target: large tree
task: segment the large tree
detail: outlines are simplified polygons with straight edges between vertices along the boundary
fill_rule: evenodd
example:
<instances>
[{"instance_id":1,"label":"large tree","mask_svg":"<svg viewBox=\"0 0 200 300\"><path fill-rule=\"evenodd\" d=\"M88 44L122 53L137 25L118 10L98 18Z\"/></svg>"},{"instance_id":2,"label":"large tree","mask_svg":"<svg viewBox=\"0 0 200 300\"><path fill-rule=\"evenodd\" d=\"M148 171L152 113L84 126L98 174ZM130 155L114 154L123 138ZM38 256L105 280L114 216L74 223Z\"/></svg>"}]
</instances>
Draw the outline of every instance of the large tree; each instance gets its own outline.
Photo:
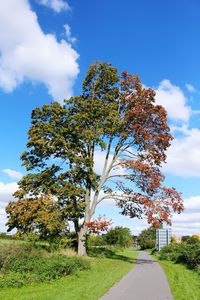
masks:
<instances>
[{"instance_id":1,"label":"large tree","mask_svg":"<svg viewBox=\"0 0 200 300\"><path fill-rule=\"evenodd\" d=\"M161 173L160 168L166 157L165 153L172 139L167 122L166 110L161 106L155 104L155 93L152 89L143 87L138 76L133 76L124 71L120 77L116 69L109 63L98 62L90 66L83 83L83 91L81 95L73 97L61 104L56 102L34 109L32 113L32 125L28 133L27 151L22 154L22 161L28 172L19 183L19 189L14 196L19 199L28 198L36 198L44 194L51 194L57 197L58 203L63 210L66 218L74 222L74 226L78 236L78 255L86 255L85 241L89 225L94 214L96 207L100 202L110 198L114 199L122 214L139 218L146 216L148 222L154 225L159 225L164 221L170 224L172 211L180 212L184 209L180 194L173 188L167 188L163 186L164 177ZM102 169L101 173L95 171L95 158L101 151L104 155L101 159Z\"/></svg>"}]
</instances>

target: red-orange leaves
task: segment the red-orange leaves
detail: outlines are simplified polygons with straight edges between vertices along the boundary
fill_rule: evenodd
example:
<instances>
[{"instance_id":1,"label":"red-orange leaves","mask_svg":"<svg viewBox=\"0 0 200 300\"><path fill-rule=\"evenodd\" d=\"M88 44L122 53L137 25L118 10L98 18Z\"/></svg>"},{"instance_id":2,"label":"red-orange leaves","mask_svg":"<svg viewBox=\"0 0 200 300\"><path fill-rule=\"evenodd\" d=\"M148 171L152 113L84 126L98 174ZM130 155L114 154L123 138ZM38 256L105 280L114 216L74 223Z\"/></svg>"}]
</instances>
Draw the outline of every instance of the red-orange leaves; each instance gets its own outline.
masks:
<instances>
[{"instance_id":1,"label":"red-orange leaves","mask_svg":"<svg viewBox=\"0 0 200 300\"><path fill-rule=\"evenodd\" d=\"M141 83L138 76L134 76L127 73L123 71L121 83L122 91L120 97L121 111L124 117L124 130L128 136L134 140L134 144L138 147L138 151L145 152L145 158L159 166L166 159L165 150L169 147L172 136L169 131L169 128L167 124L167 117L165 109L159 105L155 105L155 91L149 88L144 88ZM123 137L126 134L122 134Z\"/></svg>"},{"instance_id":2,"label":"red-orange leaves","mask_svg":"<svg viewBox=\"0 0 200 300\"><path fill-rule=\"evenodd\" d=\"M169 201L166 203L169 203L172 207L174 212L181 213L184 209L183 201L181 195L181 193L177 192L175 188L168 188L164 187L162 188L163 192L163 197L168 200L165 201Z\"/></svg>"},{"instance_id":3,"label":"red-orange leaves","mask_svg":"<svg viewBox=\"0 0 200 300\"><path fill-rule=\"evenodd\" d=\"M165 187L160 187L157 194L152 197L138 193L132 192L129 196L128 200L124 201L118 202L118 206L122 209L122 214L127 215L131 217L135 217L135 216L139 217L146 216L148 223L154 226L154 227L158 227L164 222L171 225L172 212L178 212L178 213L182 212L184 208L182 199L181 194L177 192L174 188L170 189ZM136 214L141 213L138 215Z\"/></svg>"},{"instance_id":4,"label":"red-orange leaves","mask_svg":"<svg viewBox=\"0 0 200 300\"><path fill-rule=\"evenodd\" d=\"M90 232L98 234L102 231L106 231L110 228L109 227L112 223L112 221L111 220L107 220L104 218L99 217L98 219L89 221L90 222L86 222L85 224L89 230Z\"/></svg>"},{"instance_id":5,"label":"red-orange leaves","mask_svg":"<svg viewBox=\"0 0 200 300\"><path fill-rule=\"evenodd\" d=\"M140 162L142 161L127 160L123 160L123 167L125 167L130 173L130 177L129 179L135 183L137 187L139 187L142 191L147 193L148 195L152 195L156 193L158 188L160 187L161 183L164 179L164 177L161 173L159 169L156 167L152 167L146 163Z\"/></svg>"},{"instance_id":6,"label":"red-orange leaves","mask_svg":"<svg viewBox=\"0 0 200 300\"><path fill-rule=\"evenodd\" d=\"M149 206L148 207L145 212L145 214L147 217L148 222L153 225L156 226L156 224L161 224L165 222L170 225L171 225L172 212L178 212L178 213L182 212L184 208L183 203L181 196L181 194L177 192L174 188L171 189L163 187L159 196L152 201L153 204Z\"/></svg>"}]
</instances>

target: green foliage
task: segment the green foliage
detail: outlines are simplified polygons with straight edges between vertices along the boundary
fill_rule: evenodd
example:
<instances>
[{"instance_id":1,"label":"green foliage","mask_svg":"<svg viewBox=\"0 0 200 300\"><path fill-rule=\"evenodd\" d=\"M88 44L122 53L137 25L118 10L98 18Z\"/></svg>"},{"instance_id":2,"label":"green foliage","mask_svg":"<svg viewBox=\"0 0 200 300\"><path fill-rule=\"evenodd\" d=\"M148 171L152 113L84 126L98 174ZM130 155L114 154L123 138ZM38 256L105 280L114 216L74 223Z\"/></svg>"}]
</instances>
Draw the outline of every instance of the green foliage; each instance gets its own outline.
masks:
<instances>
[{"instance_id":1,"label":"green foliage","mask_svg":"<svg viewBox=\"0 0 200 300\"><path fill-rule=\"evenodd\" d=\"M92 234L88 236L87 239L87 247L101 246L105 246L106 244L106 235L92 235Z\"/></svg>"},{"instance_id":2,"label":"green foliage","mask_svg":"<svg viewBox=\"0 0 200 300\"><path fill-rule=\"evenodd\" d=\"M82 93L67 100L63 105L55 102L34 109L32 113L31 127L28 133L27 151L22 154L21 159L28 173L18 182L19 188L14 194L18 201L10 203L7 208L9 230L15 227L23 232L32 231L39 232L43 238L59 235L62 222L72 221L76 232L79 237L79 254L85 254L85 241L88 230L88 224L95 212L96 206L103 200L110 198L114 199L122 214L133 218L146 216L149 224L160 225L163 221L170 223L172 211L180 213L183 209L181 195L174 188L170 189L163 186L164 177L159 168L166 159L166 151L172 139L167 121L166 110L161 106L156 104L154 91L143 86L138 76L132 75L125 72L118 76L118 70L109 63L97 62L90 66L82 85ZM96 151L105 151L105 158L102 162L102 170L101 174L96 173L94 160ZM53 208L45 214L44 211L53 206L41 207L41 198L48 195L55 199ZM124 246L130 245L130 238L125 234L126 238L119 237L117 241L109 241ZM123 168L128 172L113 172L111 171ZM100 195L104 190L104 197Z\"/></svg>"},{"instance_id":3,"label":"green foliage","mask_svg":"<svg viewBox=\"0 0 200 300\"><path fill-rule=\"evenodd\" d=\"M172 262L184 264L190 268L193 269L197 269L200 265L200 243L198 240L190 238L185 242L179 243L181 244L172 243L162 248L159 254L160 259L174 261Z\"/></svg>"},{"instance_id":4,"label":"green foliage","mask_svg":"<svg viewBox=\"0 0 200 300\"><path fill-rule=\"evenodd\" d=\"M118 257L112 257L115 259L100 258L92 258L91 260L92 268L88 271L83 271L76 274L64 277L60 280L52 281L47 284L41 283L25 286L19 289L9 288L1 289L0 294L0 298L3 300L59 300L65 299L76 300L83 300L99 299L116 283L132 269L138 253L129 249L126 249L122 252L117 252Z\"/></svg>"},{"instance_id":5,"label":"green foliage","mask_svg":"<svg viewBox=\"0 0 200 300\"><path fill-rule=\"evenodd\" d=\"M190 236L187 240L187 242L186 240L187 244L200 244L200 240L199 236L193 235L194 236Z\"/></svg>"},{"instance_id":6,"label":"green foliage","mask_svg":"<svg viewBox=\"0 0 200 300\"><path fill-rule=\"evenodd\" d=\"M12 235L8 235L4 232L0 232L0 239L5 239L12 240L13 236Z\"/></svg>"},{"instance_id":7,"label":"green foliage","mask_svg":"<svg viewBox=\"0 0 200 300\"><path fill-rule=\"evenodd\" d=\"M184 236L182 236L181 239L182 242L187 242L187 240L191 237L188 235Z\"/></svg>"},{"instance_id":8,"label":"green foliage","mask_svg":"<svg viewBox=\"0 0 200 300\"><path fill-rule=\"evenodd\" d=\"M9 287L16 288L22 287L22 286L26 284L30 284L34 283L39 282L39 281L36 275L34 274L23 272L9 272L9 273L2 277L0 277L0 287L3 288Z\"/></svg>"},{"instance_id":9,"label":"green foliage","mask_svg":"<svg viewBox=\"0 0 200 300\"><path fill-rule=\"evenodd\" d=\"M18 242L10 242L9 244L5 243L7 244L1 243L0 246L0 269L5 269L3 270L8 271L10 270L10 266L20 259L21 261L33 258L40 258L45 257L45 256L47 252L46 251L41 249L37 249L30 244L25 243L21 242L17 243Z\"/></svg>"},{"instance_id":10,"label":"green foliage","mask_svg":"<svg viewBox=\"0 0 200 300\"><path fill-rule=\"evenodd\" d=\"M118 227L112 228L105 234L101 235L89 235L87 239L87 245L90 254L98 253L98 247L100 247L102 254L103 255L104 250L107 251L107 249L112 250L116 248L127 248L131 246L132 246L133 240L131 233L129 228L122 227L116 226Z\"/></svg>"},{"instance_id":11,"label":"green foliage","mask_svg":"<svg viewBox=\"0 0 200 300\"><path fill-rule=\"evenodd\" d=\"M138 237L138 243L141 249L141 250L150 249L154 248L155 247L156 239L156 229L153 227L149 227L149 228L142 231Z\"/></svg>"},{"instance_id":12,"label":"green foliage","mask_svg":"<svg viewBox=\"0 0 200 300\"><path fill-rule=\"evenodd\" d=\"M29 284L33 282L44 282L58 279L64 276L69 275L79 270L89 269L90 267L89 261L82 259L78 257L67 257L64 255L59 255L55 256L52 256L48 258L30 258L25 260L19 258L7 265L7 270L3 269L4 274L0 281L0 287L19 287L25 284Z\"/></svg>"},{"instance_id":13,"label":"green foliage","mask_svg":"<svg viewBox=\"0 0 200 300\"><path fill-rule=\"evenodd\" d=\"M123 260L131 262L135 262L131 259L130 259L123 255L124 251L126 254L127 249L132 250L129 248L124 248L118 245L108 245L104 246L93 246L89 248L88 249L88 255L91 257L99 258L103 258L116 259Z\"/></svg>"},{"instance_id":14,"label":"green foliage","mask_svg":"<svg viewBox=\"0 0 200 300\"><path fill-rule=\"evenodd\" d=\"M21 233L25 239L25 237L33 241L37 241L39 238L44 239L51 241L66 232L67 224L63 215L62 210L58 206L57 202L49 195L41 196L38 198L29 199L25 198L24 199L20 199L16 202L14 201L9 203L6 209L7 214L9 219L7 223L8 227L8 231L12 230L13 228L17 228L19 237Z\"/></svg>"},{"instance_id":15,"label":"green foliage","mask_svg":"<svg viewBox=\"0 0 200 300\"><path fill-rule=\"evenodd\" d=\"M78 244L77 238L77 234L74 232L68 232L67 234L61 237L58 241L58 247L56 248L70 248L77 249L77 242Z\"/></svg>"},{"instance_id":16,"label":"green foliage","mask_svg":"<svg viewBox=\"0 0 200 300\"><path fill-rule=\"evenodd\" d=\"M89 269L90 265L89 261L82 259L78 257L68 257L64 255L60 254L55 255L47 255L46 251L39 250L34 248L30 245L22 244L15 245L9 244L11 245L1 245L0 252L0 269L2 276L0 279L0 287L19 287L25 284L29 284L35 282L42 282L54 280L59 278L73 273L79 270Z\"/></svg>"},{"instance_id":17,"label":"green foliage","mask_svg":"<svg viewBox=\"0 0 200 300\"><path fill-rule=\"evenodd\" d=\"M105 238L107 244L112 245L116 245L124 248L129 247L131 246L133 241L132 239L132 235L130 229L125 227L121 227L117 226L117 227L111 229L106 233Z\"/></svg>"}]
</instances>

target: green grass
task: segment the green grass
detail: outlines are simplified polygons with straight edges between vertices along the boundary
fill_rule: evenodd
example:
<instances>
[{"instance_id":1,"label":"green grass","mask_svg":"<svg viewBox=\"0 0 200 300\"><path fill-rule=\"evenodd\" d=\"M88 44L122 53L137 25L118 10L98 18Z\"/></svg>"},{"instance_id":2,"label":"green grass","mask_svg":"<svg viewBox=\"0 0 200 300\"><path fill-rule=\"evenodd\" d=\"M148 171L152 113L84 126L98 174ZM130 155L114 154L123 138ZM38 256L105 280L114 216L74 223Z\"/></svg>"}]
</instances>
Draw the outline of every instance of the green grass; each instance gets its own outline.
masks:
<instances>
[{"instance_id":1,"label":"green grass","mask_svg":"<svg viewBox=\"0 0 200 300\"><path fill-rule=\"evenodd\" d=\"M5 245L14 244L12 243L16 244L25 243L25 242L21 240L3 239L0 238L0 244L7 244Z\"/></svg>"},{"instance_id":2,"label":"green grass","mask_svg":"<svg viewBox=\"0 0 200 300\"><path fill-rule=\"evenodd\" d=\"M47 284L42 284L24 287L15 289L13 288L1 289L0 294L0 299L9 300L84 300L96 300L106 292L112 285L118 281L132 268L138 253L138 252L128 249L113 255L113 258L89 258L91 262L91 270L78 272L78 273Z\"/></svg>"},{"instance_id":3,"label":"green grass","mask_svg":"<svg viewBox=\"0 0 200 300\"><path fill-rule=\"evenodd\" d=\"M184 266L180 264L176 264L172 263L172 262L159 260L158 262L160 263L164 270L166 274L171 290L175 300L200 300L200 275L196 272L188 269Z\"/></svg>"}]
</instances>

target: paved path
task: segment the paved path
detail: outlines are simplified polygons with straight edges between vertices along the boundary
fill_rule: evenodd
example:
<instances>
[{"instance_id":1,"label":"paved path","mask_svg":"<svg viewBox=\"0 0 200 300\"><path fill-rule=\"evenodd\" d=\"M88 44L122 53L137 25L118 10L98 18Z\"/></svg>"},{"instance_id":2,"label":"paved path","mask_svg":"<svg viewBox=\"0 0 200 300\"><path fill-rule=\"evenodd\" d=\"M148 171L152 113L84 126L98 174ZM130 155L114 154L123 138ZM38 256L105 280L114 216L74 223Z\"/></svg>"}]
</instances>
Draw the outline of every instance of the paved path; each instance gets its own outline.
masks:
<instances>
[{"instance_id":1,"label":"paved path","mask_svg":"<svg viewBox=\"0 0 200 300\"><path fill-rule=\"evenodd\" d=\"M137 260L135 267L120 281L109 290L100 300L173 300L167 280L164 272L161 267L149 254L145 252L141 252Z\"/></svg>"}]
</instances>

